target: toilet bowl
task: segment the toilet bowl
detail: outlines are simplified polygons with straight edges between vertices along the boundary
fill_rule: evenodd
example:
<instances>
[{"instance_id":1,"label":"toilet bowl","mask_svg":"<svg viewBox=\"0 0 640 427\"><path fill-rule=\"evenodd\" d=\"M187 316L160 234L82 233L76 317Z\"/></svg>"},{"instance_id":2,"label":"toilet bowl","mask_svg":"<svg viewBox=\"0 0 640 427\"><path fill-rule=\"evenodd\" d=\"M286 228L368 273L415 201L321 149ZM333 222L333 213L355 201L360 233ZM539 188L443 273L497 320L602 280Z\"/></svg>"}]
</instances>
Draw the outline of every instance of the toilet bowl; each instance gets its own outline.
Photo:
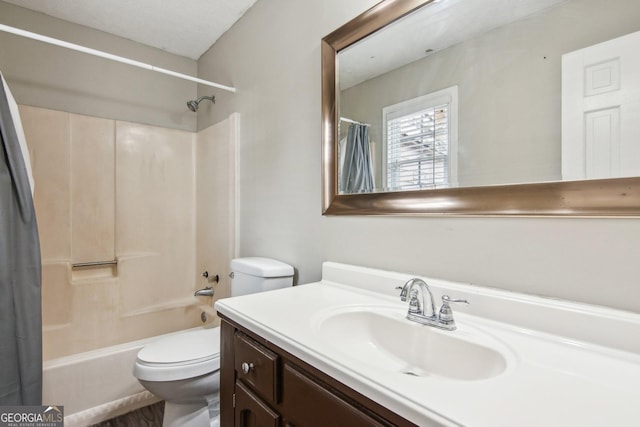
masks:
<instances>
[{"instance_id":1,"label":"toilet bowl","mask_svg":"<svg viewBox=\"0 0 640 427\"><path fill-rule=\"evenodd\" d=\"M163 427L213 427L219 425L219 407L220 329L216 327L185 331L172 335L146 345L138 354L134 367L134 375L145 388L155 395L165 400L165 405L163 423Z\"/></svg>"},{"instance_id":2,"label":"toilet bowl","mask_svg":"<svg viewBox=\"0 0 640 427\"><path fill-rule=\"evenodd\" d=\"M165 400L163 427L219 427L220 328L203 328L177 333L146 345L138 354L134 367L134 375L148 391ZM293 286L294 268L279 261L258 257L250 258L238 258L231 261L231 296L237 296L268 291Z\"/></svg>"}]
</instances>

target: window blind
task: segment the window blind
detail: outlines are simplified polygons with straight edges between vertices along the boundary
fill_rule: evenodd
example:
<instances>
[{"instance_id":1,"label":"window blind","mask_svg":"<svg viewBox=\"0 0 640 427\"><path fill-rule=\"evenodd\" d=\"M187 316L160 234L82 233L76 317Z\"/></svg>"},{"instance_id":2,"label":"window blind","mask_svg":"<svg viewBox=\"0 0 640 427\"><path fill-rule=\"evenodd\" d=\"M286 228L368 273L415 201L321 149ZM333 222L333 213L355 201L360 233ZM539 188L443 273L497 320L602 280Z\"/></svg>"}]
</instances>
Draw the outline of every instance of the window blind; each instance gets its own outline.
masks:
<instances>
[{"instance_id":1,"label":"window blind","mask_svg":"<svg viewBox=\"0 0 640 427\"><path fill-rule=\"evenodd\" d=\"M390 191L448 187L449 180L449 103L439 105L389 119L387 123L387 186Z\"/></svg>"}]
</instances>

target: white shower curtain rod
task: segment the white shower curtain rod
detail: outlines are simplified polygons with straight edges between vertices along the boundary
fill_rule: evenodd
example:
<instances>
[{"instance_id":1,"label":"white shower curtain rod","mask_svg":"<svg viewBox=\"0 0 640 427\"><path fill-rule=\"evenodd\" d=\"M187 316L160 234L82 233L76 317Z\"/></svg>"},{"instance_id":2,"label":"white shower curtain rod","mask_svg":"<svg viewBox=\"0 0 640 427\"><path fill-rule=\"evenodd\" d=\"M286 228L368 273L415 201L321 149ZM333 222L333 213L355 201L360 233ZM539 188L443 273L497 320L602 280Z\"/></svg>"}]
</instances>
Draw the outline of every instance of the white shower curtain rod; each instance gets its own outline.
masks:
<instances>
[{"instance_id":1,"label":"white shower curtain rod","mask_svg":"<svg viewBox=\"0 0 640 427\"><path fill-rule=\"evenodd\" d=\"M340 117L340 121L343 121L349 123L357 124L366 126L370 126L370 124L358 121L344 117Z\"/></svg>"},{"instance_id":2,"label":"white shower curtain rod","mask_svg":"<svg viewBox=\"0 0 640 427\"><path fill-rule=\"evenodd\" d=\"M235 93L235 88L219 84L162 68L108 53L67 42L35 33L12 27L0 23L0 31L6 32L58 46L77 51L114 61L149 70L216 88Z\"/></svg>"}]
</instances>

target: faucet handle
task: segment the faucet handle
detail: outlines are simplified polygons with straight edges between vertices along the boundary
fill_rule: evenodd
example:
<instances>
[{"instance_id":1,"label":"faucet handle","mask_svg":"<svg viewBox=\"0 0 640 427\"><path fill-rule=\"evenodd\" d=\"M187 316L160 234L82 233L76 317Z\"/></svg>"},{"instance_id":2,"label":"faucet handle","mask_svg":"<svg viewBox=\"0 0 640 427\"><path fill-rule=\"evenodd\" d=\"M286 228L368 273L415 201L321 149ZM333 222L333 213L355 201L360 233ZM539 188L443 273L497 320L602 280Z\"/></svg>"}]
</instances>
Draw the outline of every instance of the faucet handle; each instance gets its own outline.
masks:
<instances>
[{"instance_id":1,"label":"faucet handle","mask_svg":"<svg viewBox=\"0 0 640 427\"><path fill-rule=\"evenodd\" d=\"M418 290L414 288L411 292L408 313L410 314L414 314L423 315L423 307L422 307L419 299L418 298Z\"/></svg>"},{"instance_id":2,"label":"faucet handle","mask_svg":"<svg viewBox=\"0 0 640 427\"><path fill-rule=\"evenodd\" d=\"M469 304L469 302L465 299L452 299L447 295L443 295L442 298L443 305L453 302L454 303L462 303Z\"/></svg>"},{"instance_id":3,"label":"faucet handle","mask_svg":"<svg viewBox=\"0 0 640 427\"><path fill-rule=\"evenodd\" d=\"M442 305L439 311L438 319L440 324L446 325L454 328L455 330L455 322L453 316L453 312L449 304L450 303L462 303L469 304L468 300L462 299L453 299L446 295L442 295Z\"/></svg>"}]
</instances>

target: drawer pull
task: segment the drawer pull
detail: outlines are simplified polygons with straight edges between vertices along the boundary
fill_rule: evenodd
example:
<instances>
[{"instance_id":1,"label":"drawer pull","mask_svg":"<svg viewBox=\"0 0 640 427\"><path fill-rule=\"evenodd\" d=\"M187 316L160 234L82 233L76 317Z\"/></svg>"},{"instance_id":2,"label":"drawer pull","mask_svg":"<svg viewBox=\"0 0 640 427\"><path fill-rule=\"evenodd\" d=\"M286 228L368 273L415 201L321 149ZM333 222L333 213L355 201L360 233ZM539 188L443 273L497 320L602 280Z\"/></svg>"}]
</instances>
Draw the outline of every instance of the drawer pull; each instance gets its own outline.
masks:
<instances>
[{"instance_id":1,"label":"drawer pull","mask_svg":"<svg viewBox=\"0 0 640 427\"><path fill-rule=\"evenodd\" d=\"M254 364L252 363L243 362L241 366L242 371L244 374L248 374L254 368Z\"/></svg>"}]
</instances>

